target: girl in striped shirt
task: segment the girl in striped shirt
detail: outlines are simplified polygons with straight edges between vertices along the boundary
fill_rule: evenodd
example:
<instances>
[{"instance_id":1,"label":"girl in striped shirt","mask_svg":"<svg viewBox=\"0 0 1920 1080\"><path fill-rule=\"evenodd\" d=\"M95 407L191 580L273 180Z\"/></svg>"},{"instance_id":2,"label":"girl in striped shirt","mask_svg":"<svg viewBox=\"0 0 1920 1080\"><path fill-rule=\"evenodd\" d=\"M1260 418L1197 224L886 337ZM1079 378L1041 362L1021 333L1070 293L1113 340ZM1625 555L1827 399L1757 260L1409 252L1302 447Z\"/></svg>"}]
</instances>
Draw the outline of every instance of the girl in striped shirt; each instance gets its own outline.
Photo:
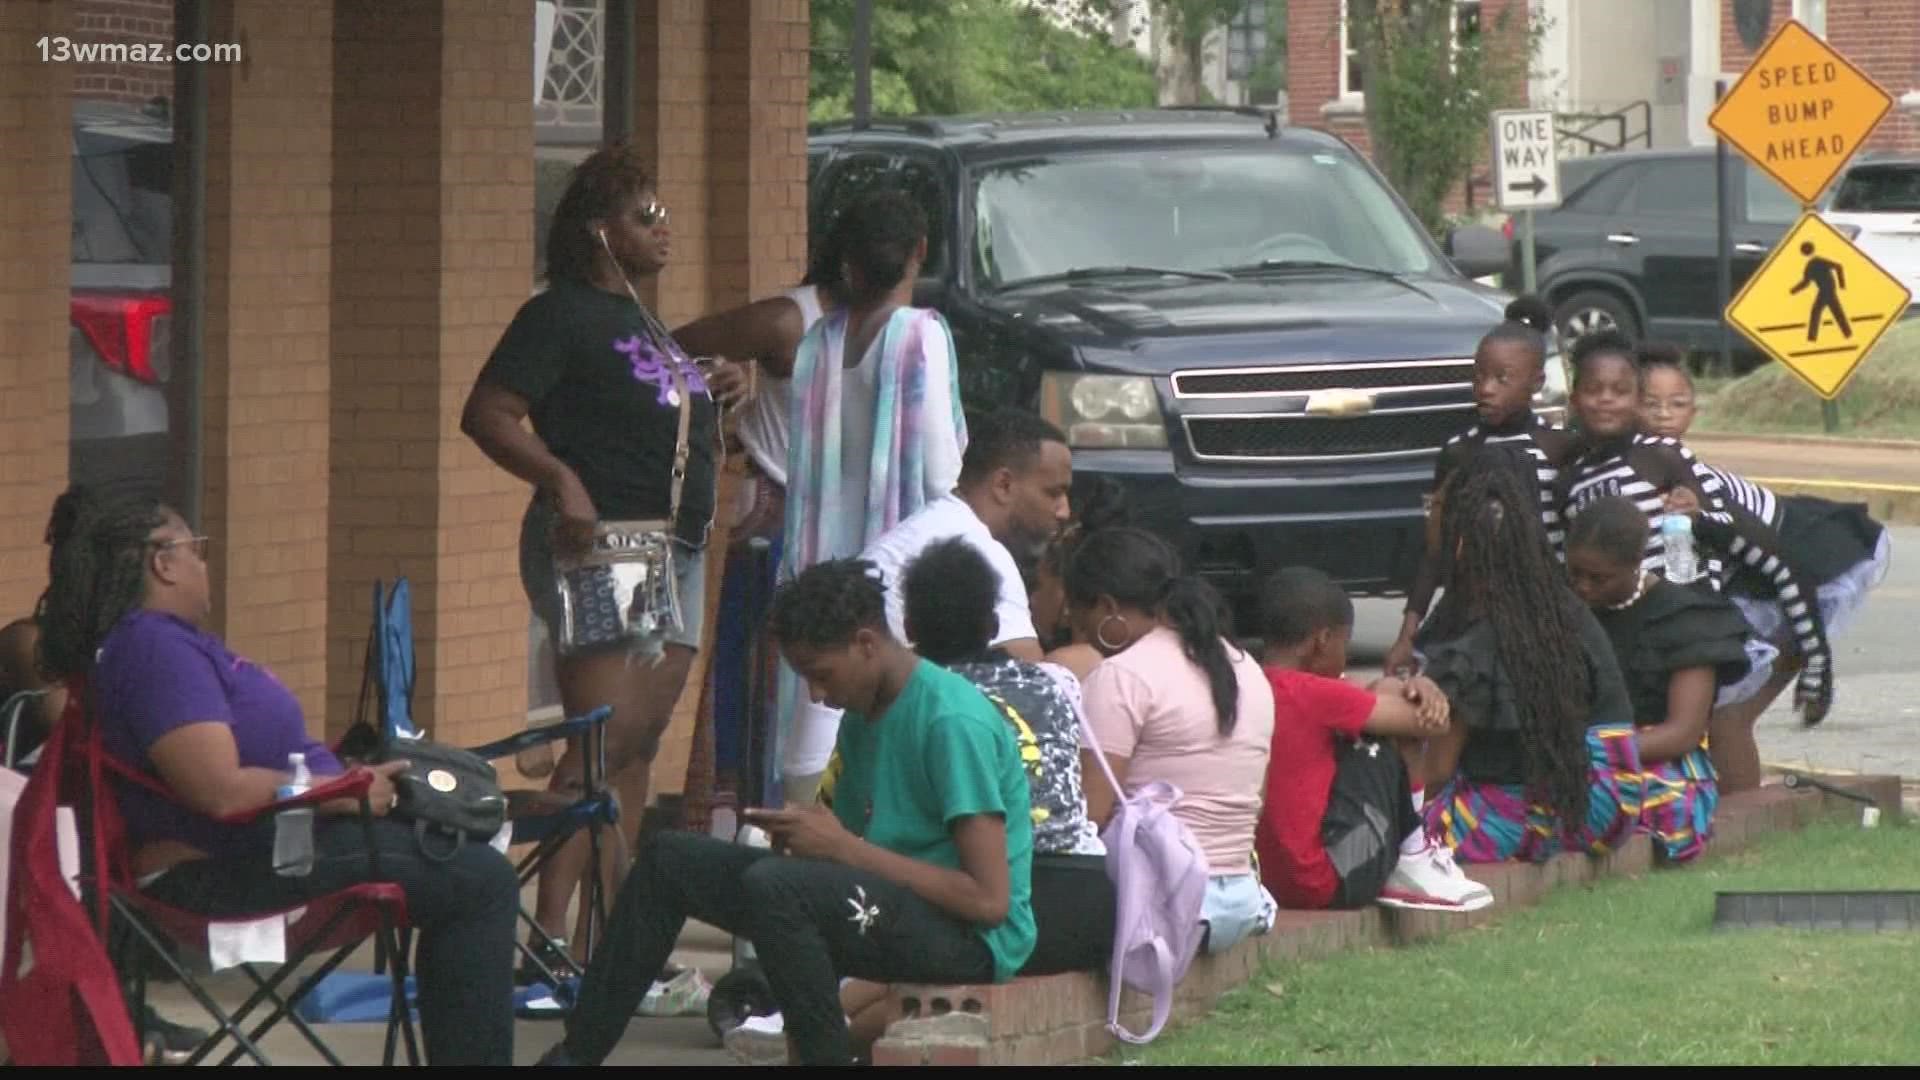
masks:
<instances>
[{"instance_id":1,"label":"girl in striped shirt","mask_svg":"<svg viewBox=\"0 0 1920 1080\"><path fill-rule=\"evenodd\" d=\"M1481 340L1475 354L1472 380L1477 422L1445 443L1436 462L1433 492L1440 493L1456 473L1468 466L1481 446L1510 445L1525 452L1533 463L1543 526L1556 556L1560 552L1563 533L1555 492L1558 464L1570 443L1566 430L1555 428L1532 410L1532 401L1545 385L1547 338L1553 327L1551 309L1537 297L1523 296L1508 304L1502 321ZM1432 602L1443 567L1429 543L1410 589L1399 636L1387 655L1384 669L1390 674L1411 672L1414 650L1414 637Z\"/></svg>"},{"instance_id":2,"label":"girl in striped shirt","mask_svg":"<svg viewBox=\"0 0 1920 1080\"><path fill-rule=\"evenodd\" d=\"M1802 662L1794 703L1808 726L1823 720L1833 700L1831 654L1824 623L1807 582L1782 556L1780 535L1767 521L1727 498L1721 479L1701 464L1678 439L1637 430L1642 376L1634 347L1618 333L1606 332L1585 337L1574 346L1573 414L1580 433L1561 470L1559 503L1567 520L1575 519L1584 505L1602 497L1621 496L1633 502L1650 521L1642 566L1652 574L1665 571L1665 543L1657 523L1668 513L1689 513L1699 548L1703 587L1724 592L1735 570L1767 582L1784 613ZM1756 648L1754 661L1771 660L1772 648Z\"/></svg>"},{"instance_id":3,"label":"girl in striped shirt","mask_svg":"<svg viewBox=\"0 0 1920 1080\"><path fill-rule=\"evenodd\" d=\"M1721 484L1723 497L1769 525L1779 535L1783 556L1814 591L1816 606L1829 635L1837 634L1859 612L1868 592L1886 578L1890 557L1890 533L1860 505L1804 496L1781 497L1769 489L1724 469L1703 465ZM1781 648L1783 654L1762 683L1735 688L1744 692L1722 694L1711 731L1711 748L1724 790L1731 792L1759 786L1760 758L1754 735L1754 722L1795 677L1800 665L1792 635L1786 632L1789 619L1772 582L1760 575L1742 572L1733 574L1726 592L1759 634ZM1642 432L1683 439L1696 415L1695 387L1677 345L1647 342L1638 352L1643 374L1638 420Z\"/></svg>"}]
</instances>

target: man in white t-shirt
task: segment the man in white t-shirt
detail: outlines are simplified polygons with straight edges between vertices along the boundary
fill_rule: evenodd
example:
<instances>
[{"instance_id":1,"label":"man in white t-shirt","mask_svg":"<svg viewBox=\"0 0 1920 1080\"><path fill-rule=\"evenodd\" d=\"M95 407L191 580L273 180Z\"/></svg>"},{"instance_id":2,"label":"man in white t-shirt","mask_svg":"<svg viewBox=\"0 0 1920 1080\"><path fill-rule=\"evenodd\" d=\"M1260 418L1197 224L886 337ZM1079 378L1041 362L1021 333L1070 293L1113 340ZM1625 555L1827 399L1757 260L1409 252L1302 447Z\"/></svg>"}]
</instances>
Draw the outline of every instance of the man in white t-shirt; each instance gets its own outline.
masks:
<instances>
[{"instance_id":1,"label":"man in white t-shirt","mask_svg":"<svg viewBox=\"0 0 1920 1080\"><path fill-rule=\"evenodd\" d=\"M995 608L1000 630L993 644L1018 660L1037 662L1043 655L1016 556L1031 559L1068 519L1073 464L1064 434L1050 423L1025 410L1005 409L969 424L969 438L955 490L920 509L869 544L860 556L879 567L886 589L886 613L891 630L906 641L901 583L906 569L921 552L938 541L958 537L981 552L1000 577L1000 592ZM810 703L800 708L782 765L787 798L809 799L834 747L840 712Z\"/></svg>"}]
</instances>

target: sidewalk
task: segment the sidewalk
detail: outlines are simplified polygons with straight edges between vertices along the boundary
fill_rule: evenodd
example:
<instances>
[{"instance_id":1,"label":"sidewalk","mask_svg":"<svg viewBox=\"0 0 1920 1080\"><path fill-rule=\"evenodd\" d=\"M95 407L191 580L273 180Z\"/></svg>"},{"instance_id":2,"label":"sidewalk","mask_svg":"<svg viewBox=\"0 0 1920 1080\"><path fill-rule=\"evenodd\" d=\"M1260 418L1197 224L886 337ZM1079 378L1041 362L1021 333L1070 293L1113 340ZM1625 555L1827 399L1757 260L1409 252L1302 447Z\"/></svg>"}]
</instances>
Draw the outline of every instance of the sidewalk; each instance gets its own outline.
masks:
<instances>
[{"instance_id":1,"label":"sidewalk","mask_svg":"<svg viewBox=\"0 0 1920 1080\"><path fill-rule=\"evenodd\" d=\"M1687 443L1703 461L1736 473L1781 492L1814 495L1844 501L1867 503L1875 517L1885 522L1920 524L1920 442L1865 440L1802 436L1736 436L1713 434L1689 434Z\"/></svg>"}]
</instances>

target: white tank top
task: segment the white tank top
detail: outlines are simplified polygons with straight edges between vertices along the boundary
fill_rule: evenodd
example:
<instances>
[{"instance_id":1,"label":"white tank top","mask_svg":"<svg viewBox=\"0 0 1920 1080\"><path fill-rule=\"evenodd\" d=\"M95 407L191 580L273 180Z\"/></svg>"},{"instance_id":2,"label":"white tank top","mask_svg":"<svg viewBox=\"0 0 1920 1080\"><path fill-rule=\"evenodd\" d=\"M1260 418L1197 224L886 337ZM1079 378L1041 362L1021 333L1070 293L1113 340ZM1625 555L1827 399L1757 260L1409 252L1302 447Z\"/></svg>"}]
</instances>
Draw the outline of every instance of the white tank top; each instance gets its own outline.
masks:
<instances>
[{"instance_id":1,"label":"white tank top","mask_svg":"<svg viewBox=\"0 0 1920 1080\"><path fill-rule=\"evenodd\" d=\"M786 481L791 395L791 379L770 377L763 369L760 375L757 392L745 408L738 422L737 433L752 460L771 479L784 486ZM803 335L823 314L816 287L805 285L781 293L799 307L803 318Z\"/></svg>"}]
</instances>

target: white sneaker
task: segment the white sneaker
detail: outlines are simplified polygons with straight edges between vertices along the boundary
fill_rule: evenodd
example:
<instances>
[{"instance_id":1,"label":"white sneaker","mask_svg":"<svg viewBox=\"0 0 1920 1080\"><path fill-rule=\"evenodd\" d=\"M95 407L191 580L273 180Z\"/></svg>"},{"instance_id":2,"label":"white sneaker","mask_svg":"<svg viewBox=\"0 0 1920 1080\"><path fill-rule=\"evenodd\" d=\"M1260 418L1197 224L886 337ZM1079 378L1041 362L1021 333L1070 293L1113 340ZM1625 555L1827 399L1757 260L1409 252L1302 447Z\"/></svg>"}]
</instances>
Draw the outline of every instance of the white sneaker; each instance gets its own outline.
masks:
<instances>
[{"instance_id":1,"label":"white sneaker","mask_svg":"<svg viewBox=\"0 0 1920 1080\"><path fill-rule=\"evenodd\" d=\"M1492 904L1495 899L1488 888L1467 878L1454 862L1451 849L1442 844L1430 844L1426 851L1401 856L1378 901L1383 906L1412 910L1468 912L1482 909Z\"/></svg>"}]
</instances>

